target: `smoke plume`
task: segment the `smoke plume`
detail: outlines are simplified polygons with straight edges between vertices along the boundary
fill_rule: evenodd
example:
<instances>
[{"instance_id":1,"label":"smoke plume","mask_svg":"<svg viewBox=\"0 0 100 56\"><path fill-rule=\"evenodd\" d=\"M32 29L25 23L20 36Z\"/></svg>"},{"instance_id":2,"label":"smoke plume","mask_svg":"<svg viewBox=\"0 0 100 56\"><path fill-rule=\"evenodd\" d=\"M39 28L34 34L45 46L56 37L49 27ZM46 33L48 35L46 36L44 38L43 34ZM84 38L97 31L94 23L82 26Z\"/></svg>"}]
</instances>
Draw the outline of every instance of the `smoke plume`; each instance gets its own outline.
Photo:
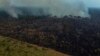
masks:
<instances>
[{"instance_id":1,"label":"smoke plume","mask_svg":"<svg viewBox=\"0 0 100 56\"><path fill-rule=\"evenodd\" d=\"M34 15L38 16L45 15L49 15L53 16L62 17L68 15L76 16L87 17L89 16L88 12L88 8L86 7L82 1L83 0L0 0L1 1L0 5L1 4L3 5L1 6L0 7L4 10L10 15L13 17L18 18L18 15L21 14L22 15L23 14L24 16L24 13L22 13L23 10L18 9L19 6L19 8L23 7L28 8L26 11L31 14Z\"/></svg>"}]
</instances>

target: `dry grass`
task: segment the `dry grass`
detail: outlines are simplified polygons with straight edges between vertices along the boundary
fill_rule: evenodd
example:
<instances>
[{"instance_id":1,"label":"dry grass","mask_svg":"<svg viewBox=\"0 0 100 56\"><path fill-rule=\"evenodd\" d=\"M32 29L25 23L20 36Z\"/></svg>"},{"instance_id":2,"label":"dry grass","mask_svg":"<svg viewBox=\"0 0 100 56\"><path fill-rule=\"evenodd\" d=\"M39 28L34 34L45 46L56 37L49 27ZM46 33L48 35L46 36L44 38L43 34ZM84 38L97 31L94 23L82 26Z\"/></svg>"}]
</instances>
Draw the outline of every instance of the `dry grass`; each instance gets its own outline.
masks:
<instances>
[{"instance_id":1,"label":"dry grass","mask_svg":"<svg viewBox=\"0 0 100 56\"><path fill-rule=\"evenodd\" d=\"M58 51L52 50L52 49L48 49L48 48L41 47L27 43L16 40L8 37L2 37L2 36L0 36L0 56L67 56L66 54L63 54L63 53L57 52ZM68 56L69 56L69 55Z\"/></svg>"}]
</instances>

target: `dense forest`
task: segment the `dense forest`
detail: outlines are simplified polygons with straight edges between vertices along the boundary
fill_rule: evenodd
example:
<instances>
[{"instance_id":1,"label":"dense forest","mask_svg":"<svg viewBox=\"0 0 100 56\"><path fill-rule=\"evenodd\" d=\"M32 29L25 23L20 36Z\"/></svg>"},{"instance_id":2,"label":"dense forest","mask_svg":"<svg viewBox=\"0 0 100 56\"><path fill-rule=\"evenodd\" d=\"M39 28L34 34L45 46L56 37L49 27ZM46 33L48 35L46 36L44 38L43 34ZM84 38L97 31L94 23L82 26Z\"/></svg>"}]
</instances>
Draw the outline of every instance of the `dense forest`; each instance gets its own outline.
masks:
<instances>
[{"instance_id":1,"label":"dense forest","mask_svg":"<svg viewBox=\"0 0 100 56\"><path fill-rule=\"evenodd\" d=\"M72 55L75 56L100 56L100 23L99 25L100 21L98 14L97 14L93 12L95 10L91 11L90 10L91 15L96 15L98 16L93 16L90 18L82 18L78 16L66 16L62 18L58 18L55 16L56 17L44 16L21 16L17 19L15 19L11 17L10 16L6 18L1 16L0 21L0 35L5 36L9 36L9 37L17 39L23 41L33 44L38 44L36 45L43 46L49 48L55 49L56 50L67 54L67 53ZM97 11L97 10L95 12L99 13Z\"/></svg>"}]
</instances>

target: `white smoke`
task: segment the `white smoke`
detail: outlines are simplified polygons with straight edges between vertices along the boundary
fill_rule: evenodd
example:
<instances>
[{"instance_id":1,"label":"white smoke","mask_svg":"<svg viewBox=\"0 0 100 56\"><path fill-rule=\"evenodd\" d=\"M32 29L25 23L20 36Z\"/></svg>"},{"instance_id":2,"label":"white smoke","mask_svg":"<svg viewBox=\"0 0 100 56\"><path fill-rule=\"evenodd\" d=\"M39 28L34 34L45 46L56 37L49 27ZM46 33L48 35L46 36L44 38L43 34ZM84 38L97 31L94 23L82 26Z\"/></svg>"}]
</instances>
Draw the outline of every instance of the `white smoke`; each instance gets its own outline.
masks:
<instances>
[{"instance_id":1,"label":"white smoke","mask_svg":"<svg viewBox=\"0 0 100 56\"><path fill-rule=\"evenodd\" d=\"M16 17L17 19L18 15L18 14L22 14L20 11L15 8L16 7L28 7L26 8L30 7L32 8L36 8L38 9L34 9L32 10L33 9L29 10L33 13L30 14L37 15L44 15L42 14L46 15L47 14L48 15L62 17L68 15L79 16L84 17L88 17L89 16L87 7L85 7L84 3L80 0L2 0L4 5L5 6L2 6L7 13L9 13L9 15L13 16L11 17ZM41 14L40 12L40 11L42 10ZM40 10L39 8L41 8L41 10Z\"/></svg>"},{"instance_id":2,"label":"white smoke","mask_svg":"<svg viewBox=\"0 0 100 56\"><path fill-rule=\"evenodd\" d=\"M2 6L0 6L2 9L3 10L9 14L11 16L15 18L18 18L18 13L17 15L18 11L17 13L16 10L11 3L11 0L0 0L1 4L0 5Z\"/></svg>"}]
</instances>

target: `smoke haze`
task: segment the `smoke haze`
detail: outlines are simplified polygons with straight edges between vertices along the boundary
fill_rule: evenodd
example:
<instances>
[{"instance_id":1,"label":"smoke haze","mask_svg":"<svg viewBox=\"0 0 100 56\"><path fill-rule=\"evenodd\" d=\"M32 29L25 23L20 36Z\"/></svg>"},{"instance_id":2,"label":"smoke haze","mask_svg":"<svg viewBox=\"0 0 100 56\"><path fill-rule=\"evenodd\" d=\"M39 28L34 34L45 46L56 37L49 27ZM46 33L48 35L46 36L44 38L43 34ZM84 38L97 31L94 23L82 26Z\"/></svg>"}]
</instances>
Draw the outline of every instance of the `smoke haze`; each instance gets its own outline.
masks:
<instances>
[{"instance_id":1,"label":"smoke haze","mask_svg":"<svg viewBox=\"0 0 100 56\"><path fill-rule=\"evenodd\" d=\"M29 11L32 13L31 14L39 16L42 15L49 15L53 16L62 17L68 15L79 16L84 17L88 17L89 16L88 11L88 9L81 0L0 0L0 8L4 10L10 15L13 17L16 17L17 19L18 15L19 14L23 14L20 9L19 11L16 7L22 7L31 8L31 11L30 9L26 11L30 12Z\"/></svg>"}]
</instances>

